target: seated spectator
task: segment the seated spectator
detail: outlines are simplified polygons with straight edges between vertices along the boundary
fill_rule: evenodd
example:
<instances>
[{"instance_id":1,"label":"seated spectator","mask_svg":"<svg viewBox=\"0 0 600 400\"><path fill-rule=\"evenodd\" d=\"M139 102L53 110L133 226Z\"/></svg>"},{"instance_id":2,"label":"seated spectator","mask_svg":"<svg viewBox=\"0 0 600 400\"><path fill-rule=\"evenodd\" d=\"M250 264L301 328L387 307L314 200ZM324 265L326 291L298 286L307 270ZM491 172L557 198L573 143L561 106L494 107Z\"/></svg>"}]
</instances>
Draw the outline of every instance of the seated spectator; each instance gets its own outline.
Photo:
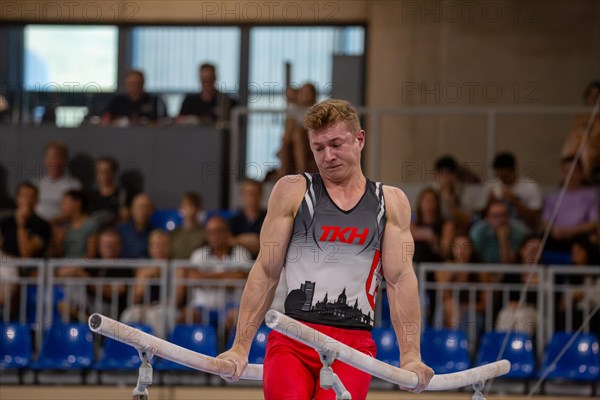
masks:
<instances>
[{"instance_id":1,"label":"seated spectator","mask_svg":"<svg viewBox=\"0 0 600 400\"><path fill-rule=\"evenodd\" d=\"M523 240L530 232L529 228L524 224L518 220L510 218L508 205L502 201L491 199L484 213L485 218L479 221L473 225L470 231L470 236L476 250L484 262L491 263L511 263L514 261L515 253Z\"/></svg>"},{"instance_id":2,"label":"seated spectator","mask_svg":"<svg viewBox=\"0 0 600 400\"><path fill-rule=\"evenodd\" d=\"M45 172L31 182L39 189L39 200L36 208L36 212L39 216L52 224L64 222L61 205L64 194L70 190L78 190L82 188L80 182L75 178L65 173L65 169L68 161L68 147L64 142L56 141L51 141L46 145L44 158Z\"/></svg>"},{"instance_id":3,"label":"seated spectator","mask_svg":"<svg viewBox=\"0 0 600 400\"><path fill-rule=\"evenodd\" d=\"M600 115L596 115L596 117L592 124L581 158L584 177L588 180L596 183L600 182ZM574 118L571 130L564 142L561 154L561 158L574 157L584 137L585 130L591 115L577 115ZM600 81L595 81L590 83L584 92L584 105L588 107L594 107L600 95Z\"/></svg>"},{"instance_id":4,"label":"seated spectator","mask_svg":"<svg viewBox=\"0 0 600 400\"><path fill-rule=\"evenodd\" d=\"M584 187L583 182L584 177L581 163L577 162L574 168L574 172L569 182L566 183L566 191L559 207L558 203L560 190L546 196L542 215L542 228L546 229L554 212L558 208L545 249L561 251L569 251L574 237L578 235L592 235L597 229L599 221L598 210L600 202L598 191L591 187ZM562 186L575 159L569 157L561 160L561 184Z\"/></svg>"},{"instance_id":5,"label":"seated spectator","mask_svg":"<svg viewBox=\"0 0 600 400\"><path fill-rule=\"evenodd\" d=\"M0 224L0 231L3 237L2 251L6 254L13 257L28 258L44 257L47 248L50 241L51 232L51 228L48 222L39 217L35 212L35 208L38 200L38 190L34 185L24 182L18 185L16 200L17 204L17 208L12 215L4 218Z\"/></svg>"},{"instance_id":6,"label":"seated spectator","mask_svg":"<svg viewBox=\"0 0 600 400\"><path fill-rule=\"evenodd\" d=\"M511 217L520 219L527 224L530 228L535 230L539 222L540 213L542 206L542 198L539 186L532 178L523 176L519 178L516 158L510 153L500 153L494 159L493 166L496 179L486 184L483 191L486 203L489 199L504 200L509 204L510 208Z\"/></svg>"},{"instance_id":7,"label":"seated spectator","mask_svg":"<svg viewBox=\"0 0 600 400\"><path fill-rule=\"evenodd\" d=\"M193 251L201 247L205 241L205 235L204 226L199 223L199 215L202 210L202 200L200 195L195 192L187 192L183 194L179 210L183 218L183 224L175 229L171 233L171 254L174 259L189 259Z\"/></svg>"},{"instance_id":8,"label":"seated spectator","mask_svg":"<svg viewBox=\"0 0 600 400\"><path fill-rule=\"evenodd\" d=\"M233 235L233 244L238 244L246 248L256 258L260 247L259 237L263 222L266 216L266 210L262 209L262 204L263 188L261 183L247 178L241 185L241 195L242 207L234 217L230 221L231 231Z\"/></svg>"},{"instance_id":9,"label":"seated spectator","mask_svg":"<svg viewBox=\"0 0 600 400\"><path fill-rule=\"evenodd\" d=\"M120 319L126 323L143 323L152 327L154 334L160 337L166 337L165 327L164 323L167 317L167 310L159 303L161 299L160 285L147 283L152 280L158 280L162 270L158 267L153 266L148 267L137 268L135 272L135 284L133 288L133 305L124 310ZM158 229L152 231L149 236L148 250L151 259L156 260L165 261L169 260L171 250L170 247L170 238L168 233Z\"/></svg>"},{"instance_id":10,"label":"seated spectator","mask_svg":"<svg viewBox=\"0 0 600 400\"><path fill-rule=\"evenodd\" d=\"M509 302L500 311L496 320L496 329L502 331L510 331L525 332L531 336L535 335L537 323L537 291L527 291L522 305L519 307L522 286L529 284L532 289L536 288L538 275L534 273L530 280L528 272L521 274L505 274L503 280L506 284L520 284L519 290L514 290L509 293ZM516 254L514 263L531 266L536 264L536 256L540 250L541 242L541 238L535 234L524 238Z\"/></svg>"},{"instance_id":11,"label":"seated spectator","mask_svg":"<svg viewBox=\"0 0 600 400\"><path fill-rule=\"evenodd\" d=\"M97 219L102 226L115 224L121 219L120 217L127 214L125 203L126 199L126 192L116 184L116 176L118 168L118 161L111 157L105 156L96 159L96 179L97 185L90 194L89 209L91 216Z\"/></svg>"},{"instance_id":12,"label":"seated spectator","mask_svg":"<svg viewBox=\"0 0 600 400\"><path fill-rule=\"evenodd\" d=\"M468 291L460 291L455 299L452 289L442 291L443 311L443 320L445 326L455 328L462 325L466 322L474 323L476 321L468 321ZM463 264L480 263L481 259L473 247L473 244L467 233L457 233L453 238L449 246L447 262L455 264ZM437 271L435 274L435 280L440 283L453 282L461 283L482 281L478 275L463 271L459 272L445 271ZM477 303L476 312L479 314L485 311L485 306L483 292L479 292L480 301Z\"/></svg>"},{"instance_id":13,"label":"seated spectator","mask_svg":"<svg viewBox=\"0 0 600 400\"><path fill-rule=\"evenodd\" d=\"M127 285L124 283L110 285L92 286L88 290L90 297L88 304L92 304L97 307L96 297L101 296L101 306L102 311L95 310L94 312L101 312L116 319L125 308L126 305ZM97 264L102 265L101 260L116 262L121 258L121 251L122 247L121 238L117 230L113 228L104 228L98 235L98 260ZM111 266L103 268L88 268L88 275L97 278L130 278L134 276L131 268L116 266ZM116 309L118 315L114 315L113 309Z\"/></svg>"},{"instance_id":14,"label":"seated spectator","mask_svg":"<svg viewBox=\"0 0 600 400\"><path fill-rule=\"evenodd\" d=\"M117 229L121 236L123 245L122 258L148 258L148 241L149 235L153 228L150 221L153 210L153 205L149 196L144 193L140 193L133 198L130 211L131 217L129 221L119 224Z\"/></svg>"},{"instance_id":15,"label":"seated spectator","mask_svg":"<svg viewBox=\"0 0 600 400\"><path fill-rule=\"evenodd\" d=\"M193 280L212 279L246 279L252 264L252 258L248 250L239 245L231 245L231 233L226 221L221 216L214 216L208 220L206 225L207 245L193 252L190 261L197 264L206 264L205 267L188 268L185 272L184 278ZM193 309L194 322L201 322L202 316L201 309L215 310L223 306L227 307L226 324L228 329L233 328L236 314L235 308L237 304L225 304L225 292L216 288L208 288L204 286L193 291L190 305ZM183 318L190 313L184 313Z\"/></svg>"},{"instance_id":16,"label":"seated spectator","mask_svg":"<svg viewBox=\"0 0 600 400\"><path fill-rule=\"evenodd\" d=\"M97 250L97 233L98 229L96 220L89 217L86 212L87 206L87 199L83 191L75 190L70 190L63 195L62 212L67 220L66 225L62 226L56 226L53 233L55 248L55 254L60 257L72 259L85 258L95 258Z\"/></svg>"},{"instance_id":17,"label":"seated spectator","mask_svg":"<svg viewBox=\"0 0 600 400\"><path fill-rule=\"evenodd\" d=\"M462 182L459 178L459 166L455 159L451 156L443 156L438 159L435 164L435 175L436 189L440 198L440 204L441 214L444 220L453 221L456 231L468 230L471 222L471 218L469 214L461 208L461 200L463 188Z\"/></svg>"},{"instance_id":18,"label":"seated spectator","mask_svg":"<svg viewBox=\"0 0 600 400\"><path fill-rule=\"evenodd\" d=\"M451 222L444 221L441 215L440 201L437 192L431 188L426 188L420 192L416 209L416 218L411 224L411 230L415 243L415 252L413 258L415 262L437 262L442 260L444 252L448 250L448 246L453 235L453 226Z\"/></svg>"},{"instance_id":19,"label":"seated spectator","mask_svg":"<svg viewBox=\"0 0 600 400\"><path fill-rule=\"evenodd\" d=\"M6 265L0 265L0 321L8 321L13 320L14 314L16 311L18 303L17 297L18 287L16 283L6 283L9 281L16 281L19 276L17 267ZM0 232L0 260L7 260L9 256L2 251L3 243L3 239L2 232ZM7 314L5 314L5 309L8 309ZM11 307L5 306L7 303Z\"/></svg>"},{"instance_id":20,"label":"seated spectator","mask_svg":"<svg viewBox=\"0 0 600 400\"><path fill-rule=\"evenodd\" d=\"M229 120L230 109L237 104L229 96L220 92L215 86L216 78L216 67L211 64L202 64L199 69L199 80L201 84L201 90L199 94L188 94L183 101L179 115L175 121L183 124L194 124L213 125L219 122L224 122Z\"/></svg>"},{"instance_id":21,"label":"seated spectator","mask_svg":"<svg viewBox=\"0 0 600 400\"><path fill-rule=\"evenodd\" d=\"M591 274L582 276L578 279L574 279L571 283L578 285L579 289L572 292L573 316L573 329L575 329L584 323L593 309L600 303L600 276ZM580 267L600 266L600 251L597 243L593 243L584 235L580 235L573 238L571 249L571 254L574 265ZM596 313L589 322L589 327L596 335L600 336L600 314ZM563 315L566 311L566 305L564 297L559 304L559 315Z\"/></svg>"},{"instance_id":22,"label":"seated spectator","mask_svg":"<svg viewBox=\"0 0 600 400\"><path fill-rule=\"evenodd\" d=\"M145 92L144 87L145 80L143 72L136 70L131 70L126 73L124 85L125 93L116 95L111 101L102 117L102 125L107 126L112 124L116 124L125 126L130 125L145 125L155 123L160 120L167 117L166 108L162 100L157 96Z\"/></svg>"},{"instance_id":23,"label":"seated spectator","mask_svg":"<svg viewBox=\"0 0 600 400\"><path fill-rule=\"evenodd\" d=\"M317 97L316 87L308 82L298 90L290 88L285 92L288 99L288 108L281 148L278 153L280 161L280 167L276 179L286 175L299 174L306 172L318 172L314 158L310 146L307 132L304 127L304 115L307 109L316 103Z\"/></svg>"}]
</instances>

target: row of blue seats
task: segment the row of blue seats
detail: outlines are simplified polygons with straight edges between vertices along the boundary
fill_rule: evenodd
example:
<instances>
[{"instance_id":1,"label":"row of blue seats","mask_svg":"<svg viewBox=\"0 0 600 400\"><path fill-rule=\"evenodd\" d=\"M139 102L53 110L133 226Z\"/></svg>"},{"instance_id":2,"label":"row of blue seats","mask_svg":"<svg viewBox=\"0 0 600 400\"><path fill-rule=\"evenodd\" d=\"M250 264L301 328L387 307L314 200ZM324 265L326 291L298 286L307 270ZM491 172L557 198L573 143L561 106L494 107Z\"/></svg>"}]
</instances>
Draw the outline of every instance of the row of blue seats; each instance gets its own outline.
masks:
<instances>
[{"instance_id":1,"label":"row of blue seats","mask_svg":"<svg viewBox=\"0 0 600 400\"><path fill-rule=\"evenodd\" d=\"M547 375L547 379L564 379L593 382L600 380L600 356L598 338L593 334L582 333L573 339L574 333L557 332L552 337L544 352L541 368L537 370L535 351L531 337L525 333L492 331L483 334L474 365L479 366L494 362L500 359L508 359L511 363L511 370L503 377L526 380L539 376ZM467 369L471 366L467 339L461 331L444 329L438 330L424 330L421 340L421 353L423 361L438 374L452 373ZM390 328L375 328L372 333L377 346L377 359L399 367L399 345L394 331ZM555 362L558 356L567 346L569 346L563 355Z\"/></svg>"},{"instance_id":2,"label":"row of blue seats","mask_svg":"<svg viewBox=\"0 0 600 400\"><path fill-rule=\"evenodd\" d=\"M32 363L31 335L28 325L6 323L1 325L0 350L0 369L66 370L93 369L100 371L119 370L134 370L139 367L140 359L134 348L111 339L105 339L101 358L95 363L92 333L85 324L57 324L50 327L46 333L40 354L36 361ZM581 334L574 338L572 333L559 332L554 334L546 349L538 376L547 375L547 379L566 379L591 382L600 380L600 358L598 338L593 334ZM536 363L532 340L527 334L514 332L508 334L504 332L488 332L483 336L474 365L483 365L504 357L512 363L511 371L504 377L518 379L530 379L536 376ZM421 348L423 361L434 369L437 374L453 373L471 367L467 339L459 330L425 330L422 337ZM213 357L217 355L217 336L214 328L208 325L177 325L168 337L169 341L181 346ZM399 346L393 328L375 328L372 333L377 349L377 359L395 366L399 366ZM249 363L263 364L269 328L261 325L253 342L249 357ZM158 371L182 371L190 368L160 358L154 365ZM143 325L133 325L141 330L151 334L151 329ZM568 344L567 349L557 362L554 361ZM227 347L231 347L233 334Z\"/></svg>"},{"instance_id":3,"label":"row of blue seats","mask_svg":"<svg viewBox=\"0 0 600 400\"><path fill-rule=\"evenodd\" d=\"M45 334L40 354L34 361L30 325L14 323L1 323L0 328L0 370L17 369L30 369L38 371L49 370L72 370L93 369L99 371L136 370L141 363L138 352L132 347L109 338L104 339L100 358L94 362L95 356L93 336L87 325L79 323L61 323L50 326ZM177 325L169 335L168 340L178 345L212 357L217 356L217 333L212 325ZM265 326L261 326L254 340L249 357L251 363L263 363L269 329ZM192 370L187 367L167 360L154 358L152 362L158 371ZM130 325L147 333L153 333L149 326L140 324ZM227 347L231 347L234 338L233 334Z\"/></svg>"}]
</instances>

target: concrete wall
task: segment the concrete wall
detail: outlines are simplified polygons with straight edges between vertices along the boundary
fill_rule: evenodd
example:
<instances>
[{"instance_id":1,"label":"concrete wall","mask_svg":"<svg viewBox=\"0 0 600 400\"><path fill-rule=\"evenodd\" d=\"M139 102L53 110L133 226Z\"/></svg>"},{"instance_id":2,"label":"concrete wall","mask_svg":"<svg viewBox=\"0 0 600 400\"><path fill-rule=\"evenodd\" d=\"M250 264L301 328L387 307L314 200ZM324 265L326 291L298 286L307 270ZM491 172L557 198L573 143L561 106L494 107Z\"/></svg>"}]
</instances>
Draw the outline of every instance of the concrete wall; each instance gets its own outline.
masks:
<instances>
[{"instance_id":1,"label":"concrete wall","mask_svg":"<svg viewBox=\"0 0 600 400\"><path fill-rule=\"evenodd\" d=\"M7 189L12 196L19 182L44 176L43 157L45 144L51 140L61 140L69 145L70 157L69 167L72 174L88 187L93 184L95 178L94 159L99 156L109 155L117 159L120 165L120 175L130 176L136 185L150 195L158 208L178 208L183 192L193 190L202 194L205 208L210 210L220 208L221 194L219 190L223 170L220 163L223 141L222 132L209 128L132 128L125 130L121 128L83 128L61 129L43 127L29 128L15 128L3 127L0 131L0 152L1 166L5 171L7 178Z\"/></svg>"},{"instance_id":2,"label":"concrete wall","mask_svg":"<svg viewBox=\"0 0 600 400\"><path fill-rule=\"evenodd\" d=\"M248 23L273 24L316 23L320 24L367 23L366 103L370 106L508 106L581 105L581 92L589 81L600 78L600 3L591 1L406 1L368 0L319 2L307 1L129 1L80 1L74 2L4 1L1 8L1 19L14 21L55 22L79 22L230 24ZM402 118L389 116L382 120L381 176L384 181L398 183L417 183L426 180L426 174L407 174L416 164L429 171L436 156L450 152L471 165L482 175L486 169L486 120L480 117L436 117ZM514 151L527 172L544 184L555 183L558 171L557 158L563 139L570 127L571 115L556 116L507 116L498 119L497 149Z\"/></svg>"}]
</instances>

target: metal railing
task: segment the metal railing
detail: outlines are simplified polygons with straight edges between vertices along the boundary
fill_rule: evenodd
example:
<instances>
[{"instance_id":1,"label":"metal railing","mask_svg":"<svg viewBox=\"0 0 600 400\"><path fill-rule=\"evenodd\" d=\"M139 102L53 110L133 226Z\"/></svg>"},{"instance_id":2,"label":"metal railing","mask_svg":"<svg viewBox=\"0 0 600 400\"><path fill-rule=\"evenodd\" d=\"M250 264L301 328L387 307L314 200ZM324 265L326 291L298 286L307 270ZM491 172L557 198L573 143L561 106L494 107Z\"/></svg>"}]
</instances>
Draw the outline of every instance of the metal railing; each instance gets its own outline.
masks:
<instances>
[{"instance_id":1,"label":"metal railing","mask_svg":"<svg viewBox=\"0 0 600 400\"><path fill-rule=\"evenodd\" d=\"M541 266L494 264L453 264L421 263L418 269L420 298L423 318L427 318L434 327L444 327L458 328L466 332L472 352L474 350L481 332L509 328L505 326L498 326L496 321L502 309L507 313L516 312L516 303L524 287L521 277L525 280L525 275L532 274L531 284L527 289L525 295L535 295L535 305L523 305L535 308L535 326L525 326L515 320L512 328L530 333L535 333L538 353L541 354L547 337L544 331L545 291L545 268ZM439 273L452 274L465 273L473 278L463 282L436 279ZM447 321L443 312L447 306L459 313L457 326L455 321ZM508 276L517 277L511 282L505 282Z\"/></svg>"},{"instance_id":2,"label":"metal railing","mask_svg":"<svg viewBox=\"0 0 600 400\"><path fill-rule=\"evenodd\" d=\"M87 321L90 314L99 310L112 318L119 319L126 309L136 306L149 308L152 302L151 295L152 288L158 289L157 303L166 310L168 295L168 263L164 261L148 259L122 260L56 259L47 263L47 270L45 294L45 305L44 320L46 324L53 323L56 318L60 318L64 322L74 319L80 321ZM159 268L159 277L145 279L141 303L134 299L134 288L138 281L135 277L135 272L144 268ZM154 322L159 327L161 332L165 332L167 328L166 321ZM80 276L69 273L78 270L82 270L90 276ZM121 276L110 276L115 272ZM62 299L56 298L62 294ZM141 323L146 321L134 321Z\"/></svg>"},{"instance_id":3,"label":"metal railing","mask_svg":"<svg viewBox=\"0 0 600 400\"><path fill-rule=\"evenodd\" d=\"M3 259L0 268L28 268L29 274L1 280L0 285L18 287L18 297L4 299L2 320L34 324L37 334L43 333L41 327L54 322L58 319L65 321L72 319L85 321L90 313L100 311L117 320L129 309L136 306L144 308L140 315L146 315L146 311L153 306L161 312L150 323L163 337L178 323L209 323L213 311L221 343L226 343L226 313L238 308L246 280L245 276L238 279L190 279L180 274L184 269L195 268L205 271L249 271L248 264L234 264L224 267L208 263L195 264L186 260L161 261L153 260L81 260L53 259L48 261L20 259ZM481 333L497 328L496 323L500 310L516 304L524 287L524 276L531 273L531 284L524 292L535 313L535 326L517 326L513 328L524 330L531 329L536 339L538 354L542 354L543 347L557 329L576 330L583 319L600 301L600 266L573 267L488 264L446 264L422 263L414 266L419 279L419 291L423 319L436 328L452 325L444 316L444 307L459 311L459 329L465 330L473 351ZM143 300L133 301L133 287L137 284L134 271L148 267L157 267L160 272L156 277L145 280ZM465 281L435 280L438 273L467 274L474 278ZM89 276L70 276L64 273L56 274L61 269L85 269ZM210 292L210 302L196 301L195 296L199 290ZM110 276L110 268L132 270L128 276ZM380 298L376 312L376 326L388 315L382 315ZM158 290L158 296L153 299L150 293L151 286ZM200 315L200 321L194 321L194 315ZM105 269L105 274L93 273ZM564 325L558 324L557 314ZM513 276L508 283L505 278ZM380 294L386 290L383 285Z\"/></svg>"},{"instance_id":4,"label":"metal railing","mask_svg":"<svg viewBox=\"0 0 600 400\"><path fill-rule=\"evenodd\" d=\"M545 329L550 338L555 330L575 331L583 323L585 319L600 302L600 266L550 266L547 271L546 288L547 304ZM559 325L556 316L560 314L565 316ZM589 332L591 323L584 326L584 332Z\"/></svg>"}]
</instances>

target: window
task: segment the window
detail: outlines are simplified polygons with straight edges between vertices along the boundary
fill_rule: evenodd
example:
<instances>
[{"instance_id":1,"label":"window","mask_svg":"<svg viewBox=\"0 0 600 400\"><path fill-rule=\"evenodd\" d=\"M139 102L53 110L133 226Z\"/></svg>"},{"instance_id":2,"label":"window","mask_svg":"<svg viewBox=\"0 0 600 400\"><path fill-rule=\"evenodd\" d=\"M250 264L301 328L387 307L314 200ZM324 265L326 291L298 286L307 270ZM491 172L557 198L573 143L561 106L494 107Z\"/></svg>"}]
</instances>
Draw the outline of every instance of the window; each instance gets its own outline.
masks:
<instances>
[{"instance_id":1,"label":"window","mask_svg":"<svg viewBox=\"0 0 600 400\"><path fill-rule=\"evenodd\" d=\"M24 38L25 42L25 89L29 91L62 91L85 92L112 91L116 90L117 74L117 61L118 29L113 26L71 26L29 25L25 28Z\"/></svg>"},{"instance_id":2,"label":"window","mask_svg":"<svg viewBox=\"0 0 600 400\"><path fill-rule=\"evenodd\" d=\"M133 29L133 67L142 70L145 74L146 90L150 92L159 92L164 93L169 115L178 115L184 93L196 92L200 90L198 75L198 67L203 63L210 63L216 65L217 75L216 87L223 92L230 93L238 93L238 87L240 59L240 29L235 27L139 27Z\"/></svg>"}]
</instances>

